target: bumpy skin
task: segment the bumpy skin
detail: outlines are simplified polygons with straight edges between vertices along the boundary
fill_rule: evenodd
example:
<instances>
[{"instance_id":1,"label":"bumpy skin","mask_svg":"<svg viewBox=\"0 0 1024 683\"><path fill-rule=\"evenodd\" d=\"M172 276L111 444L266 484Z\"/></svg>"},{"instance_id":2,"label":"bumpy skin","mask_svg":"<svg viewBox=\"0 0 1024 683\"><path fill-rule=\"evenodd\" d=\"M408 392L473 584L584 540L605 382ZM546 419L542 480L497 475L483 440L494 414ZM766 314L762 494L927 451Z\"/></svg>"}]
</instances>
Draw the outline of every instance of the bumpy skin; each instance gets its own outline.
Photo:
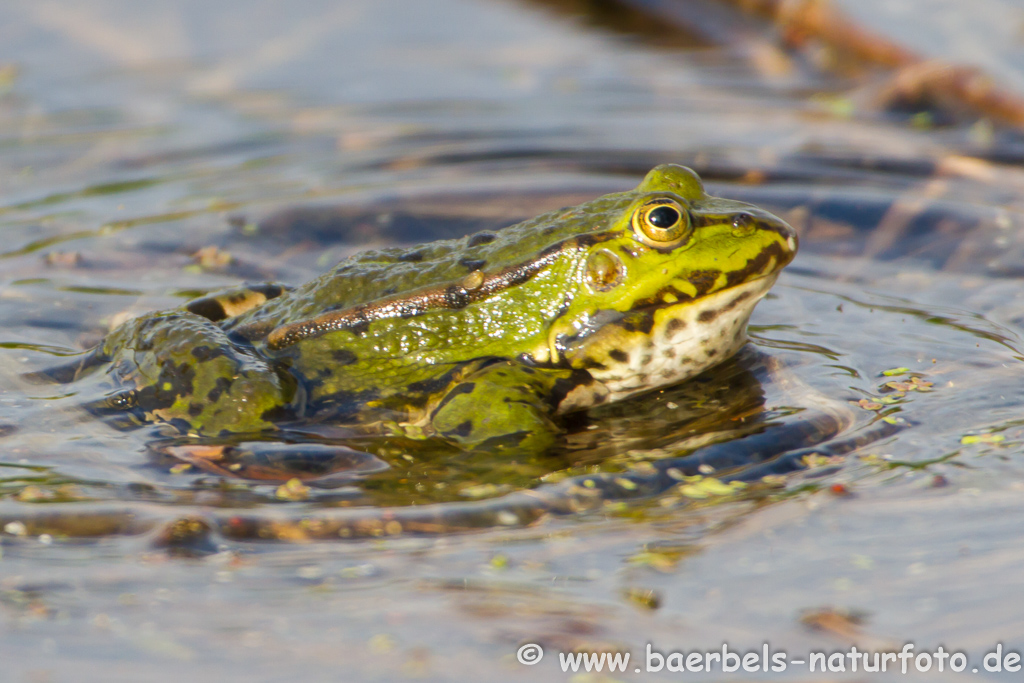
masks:
<instances>
[{"instance_id":1,"label":"bumpy skin","mask_svg":"<svg viewBox=\"0 0 1024 683\"><path fill-rule=\"evenodd\" d=\"M556 415L681 381L730 356L744 343L746 318L796 251L795 233L782 220L749 205L707 196L696 174L680 166L667 165L653 169L636 189L547 214L501 230L404 249L394 248L363 252L338 264L332 271L292 291L271 284L224 293L133 320L112 332L95 353L124 389L111 399L111 408L132 411L139 419L173 423L187 434L259 433L292 419L344 422L371 431L441 438L465 448L545 449L557 439Z\"/></svg>"}]
</instances>

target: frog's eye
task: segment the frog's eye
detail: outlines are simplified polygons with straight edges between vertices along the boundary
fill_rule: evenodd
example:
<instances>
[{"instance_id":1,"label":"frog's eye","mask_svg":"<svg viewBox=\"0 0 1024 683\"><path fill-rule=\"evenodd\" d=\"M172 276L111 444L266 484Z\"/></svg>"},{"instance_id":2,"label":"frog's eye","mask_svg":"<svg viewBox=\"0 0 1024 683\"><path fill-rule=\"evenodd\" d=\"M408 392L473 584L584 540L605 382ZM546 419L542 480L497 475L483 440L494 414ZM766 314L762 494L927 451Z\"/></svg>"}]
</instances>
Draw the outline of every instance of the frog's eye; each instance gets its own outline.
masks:
<instances>
[{"instance_id":1,"label":"frog's eye","mask_svg":"<svg viewBox=\"0 0 1024 683\"><path fill-rule=\"evenodd\" d=\"M653 246L663 247L671 243L679 242L689 235L691 225L688 211L676 201L665 197L647 200L634 213L632 221L634 229L641 240Z\"/></svg>"}]
</instances>

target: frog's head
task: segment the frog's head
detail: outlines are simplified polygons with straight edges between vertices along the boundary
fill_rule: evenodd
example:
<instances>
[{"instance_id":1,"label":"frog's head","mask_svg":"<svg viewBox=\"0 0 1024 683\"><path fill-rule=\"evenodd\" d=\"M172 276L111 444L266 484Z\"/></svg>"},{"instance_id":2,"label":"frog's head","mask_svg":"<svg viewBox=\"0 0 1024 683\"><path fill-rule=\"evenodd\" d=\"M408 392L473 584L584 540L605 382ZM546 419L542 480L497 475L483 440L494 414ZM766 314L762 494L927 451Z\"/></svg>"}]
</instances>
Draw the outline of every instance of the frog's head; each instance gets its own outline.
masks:
<instances>
[{"instance_id":1,"label":"frog's head","mask_svg":"<svg viewBox=\"0 0 1024 683\"><path fill-rule=\"evenodd\" d=\"M588 246L578 251L577 290L570 308L553 327L551 340L559 355L576 367L587 370L612 394L605 398L619 398L686 379L735 353L745 341L745 325L755 305L768 291L781 269L793 259L797 249L796 232L782 220L749 204L707 196L698 175L686 167L664 164L652 170L634 191L621 194L621 203L605 225L580 242ZM585 397L579 405L593 402L594 397ZM571 401L561 409L574 408Z\"/></svg>"}]
</instances>

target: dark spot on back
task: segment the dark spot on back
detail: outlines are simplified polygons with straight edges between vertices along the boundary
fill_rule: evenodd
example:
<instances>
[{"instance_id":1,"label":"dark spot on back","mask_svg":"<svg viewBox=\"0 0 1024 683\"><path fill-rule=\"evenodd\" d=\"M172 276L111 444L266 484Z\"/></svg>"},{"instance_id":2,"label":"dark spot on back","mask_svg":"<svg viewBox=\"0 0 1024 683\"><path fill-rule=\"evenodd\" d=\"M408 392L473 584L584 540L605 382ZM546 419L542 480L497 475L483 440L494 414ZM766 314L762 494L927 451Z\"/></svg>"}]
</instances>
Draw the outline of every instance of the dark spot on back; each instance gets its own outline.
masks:
<instances>
[{"instance_id":1,"label":"dark spot on back","mask_svg":"<svg viewBox=\"0 0 1024 683\"><path fill-rule=\"evenodd\" d=\"M407 252L397 257L397 260L401 262L418 262L422 261L424 257L424 253L421 251L414 251L410 252Z\"/></svg>"},{"instance_id":2,"label":"dark spot on back","mask_svg":"<svg viewBox=\"0 0 1024 683\"><path fill-rule=\"evenodd\" d=\"M350 365L358 361L358 357L355 353L348 349L336 349L331 352L331 358L341 366Z\"/></svg>"},{"instance_id":3,"label":"dark spot on back","mask_svg":"<svg viewBox=\"0 0 1024 683\"><path fill-rule=\"evenodd\" d=\"M212 322L217 322L225 319L227 315L221 303L212 297L205 297L189 302L186 306L186 310L209 320Z\"/></svg>"},{"instance_id":4,"label":"dark spot on back","mask_svg":"<svg viewBox=\"0 0 1024 683\"><path fill-rule=\"evenodd\" d=\"M276 422L280 422L291 419L295 417L293 410L289 407L285 405L279 405L265 410L260 416L262 420L273 423Z\"/></svg>"},{"instance_id":5,"label":"dark spot on back","mask_svg":"<svg viewBox=\"0 0 1024 683\"><path fill-rule=\"evenodd\" d=\"M458 395L472 393L475 388L475 382L463 382L453 388L446 398L451 398Z\"/></svg>"},{"instance_id":6,"label":"dark spot on back","mask_svg":"<svg viewBox=\"0 0 1024 683\"><path fill-rule=\"evenodd\" d=\"M380 397L380 390L375 388L361 391L339 391L323 396L313 404L307 405L306 417L322 419L330 418L340 421L346 421L354 418L365 406L367 402L375 400ZM312 394L314 389L322 385L308 378L304 378L308 393Z\"/></svg>"},{"instance_id":7,"label":"dark spot on back","mask_svg":"<svg viewBox=\"0 0 1024 683\"><path fill-rule=\"evenodd\" d=\"M471 420L468 420L458 425L458 426L450 432L451 433L464 438L469 436L473 430L473 424Z\"/></svg>"},{"instance_id":8,"label":"dark spot on back","mask_svg":"<svg viewBox=\"0 0 1024 683\"><path fill-rule=\"evenodd\" d=\"M176 417L168 421L169 426L170 425L178 431L184 434L190 432L191 426L188 421L183 418Z\"/></svg>"},{"instance_id":9,"label":"dark spot on back","mask_svg":"<svg viewBox=\"0 0 1024 683\"><path fill-rule=\"evenodd\" d=\"M233 380L226 377L221 377L216 380L215 385L208 393L206 398L210 402L216 402L225 391L229 390Z\"/></svg>"},{"instance_id":10,"label":"dark spot on back","mask_svg":"<svg viewBox=\"0 0 1024 683\"><path fill-rule=\"evenodd\" d=\"M424 394L426 395L435 394L446 388L451 382L456 370L453 368L442 375L434 378L410 383L407 387L408 394ZM466 383L471 385L473 383Z\"/></svg>"},{"instance_id":11,"label":"dark spot on back","mask_svg":"<svg viewBox=\"0 0 1024 683\"><path fill-rule=\"evenodd\" d=\"M463 258L459 260L459 264L471 271L482 269L487 263L485 259L475 259Z\"/></svg>"},{"instance_id":12,"label":"dark spot on back","mask_svg":"<svg viewBox=\"0 0 1024 683\"><path fill-rule=\"evenodd\" d=\"M225 350L219 347L203 346L197 346L192 349L191 354L200 362L208 361L214 358L227 355Z\"/></svg>"},{"instance_id":13,"label":"dark spot on back","mask_svg":"<svg viewBox=\"0 0 1024 683\"><path fill-rule=\"evenodd\" d=\"M496 239L496 234L485 232L480 232L469 237L467 244L468 247L473 247L490 243Z\"/></svg>"},{"instance_id":14,"label":"dark spot on back","mask_svg":"<svg viewBox=\"0 0 1024 683\"><path fill-rule=\"evenodd\" d=\"M279 297L285 290L284 286L268 283L263 284L253 285L248 286L253 291L263 294L268 300Z\"/></svg>"},{"instance_id":15,"label":"dark spot on back","mask_svg":"<svg viewBox=\"0 0 1024 683\"><path fill-rule=\"evenodd\" d=\"M475 382L464 382L457 385L446 394L439 403L432 416L436 416L449 402L459 395L471 393L475 388Z\"/></svg>"}]
</instances>

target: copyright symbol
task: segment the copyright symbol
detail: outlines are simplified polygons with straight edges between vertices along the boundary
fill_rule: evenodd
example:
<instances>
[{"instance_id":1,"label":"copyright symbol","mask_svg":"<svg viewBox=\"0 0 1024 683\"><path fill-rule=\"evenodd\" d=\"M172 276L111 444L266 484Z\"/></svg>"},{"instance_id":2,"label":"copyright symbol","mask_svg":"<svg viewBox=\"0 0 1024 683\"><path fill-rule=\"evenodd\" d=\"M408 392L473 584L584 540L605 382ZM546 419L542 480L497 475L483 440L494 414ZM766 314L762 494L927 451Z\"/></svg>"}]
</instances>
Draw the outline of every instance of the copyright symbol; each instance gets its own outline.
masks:
<instances>
[{"instance_id":1,"label":"copyright symbol","mask_svg":"<svg viewBox=\"0 0 1024 683\"><path fill-rule=\"evenodd\" d=\"M520 647L517 652L517 658L520 663L526 665L534 665L541 661L544 655L544 651L540 645L532 643L527 643Z\"/></svg>"}]
</instances>

